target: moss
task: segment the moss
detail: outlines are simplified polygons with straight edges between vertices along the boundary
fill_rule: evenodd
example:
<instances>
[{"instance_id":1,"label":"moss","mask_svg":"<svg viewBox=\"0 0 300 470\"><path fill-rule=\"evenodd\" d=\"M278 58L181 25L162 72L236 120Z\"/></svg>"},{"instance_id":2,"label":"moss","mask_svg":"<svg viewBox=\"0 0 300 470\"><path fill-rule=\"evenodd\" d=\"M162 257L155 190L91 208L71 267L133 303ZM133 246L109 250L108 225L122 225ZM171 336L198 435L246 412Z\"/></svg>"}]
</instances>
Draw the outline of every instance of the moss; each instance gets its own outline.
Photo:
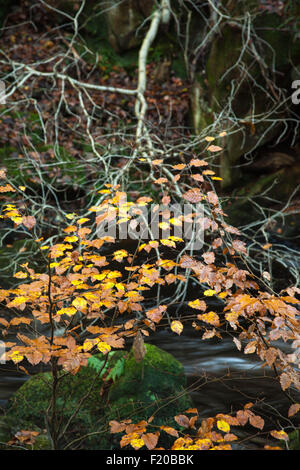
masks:
<instances>
[{"instance_id":1,"label":"moss","mask_svg":"<svg viewBox=\"0 0 300 470\"><path fill-rule=\"evenodd\" d=\"M290 433L289 434L289 442L288 444L289 450L300 450L300 433L298 429L296 429L296 430Z\"/></svg>"},{"instance_id":2,"label":"moss","mask_svg":"<svg viewBox=\"0 0 300 470\"><path fill-rule=\"evenodd\" d=\"M176 360L173 356L153 345L147 344L144 360L138 363L134 359L132 350L126 360L122 377L110 388L109 395L109 401L111 405L109 413L110 419L122 419L130 416L134 422L141 419L146 419L155 414L154 424L170 421L179 411L183 411L192 405L191 398L185 391L186 385L186 379L182 364Z\"/></svg>"},{"instance_id":3,"label":"moss","mask_svg":"<svg viewBox=\"0 0 300 470\"><path fill-rule=\"evenodd\" d=\"M84 436L90 432L97 431L102 428L101 419L103 408L103 404L99 394L102 383L101 379L95 379L95 372L91 367L81 368L79 373L75 375L65 375L59 382L56 404L57 416L62 420L62 424L65 425L76 410L81 399L90 390L89 396L85 399L76 416L72 419L71 424L63 437L62 446L71 440ZM43 429L46 427L45 418L45 414L51 399L51 374L47 372L35 375L22 385L10 400L7 410L7 416L12 430L27 429L31 430L36 428ZM88 448L92 448L95 444L94 439L87 439L84 445Z\"/></svg>"},{"instance_id":4,"label":"moss","mask_svg":"<svg viewBox=\"0 0 300 470\"><path fill-rule=\"evenodd\" d=\"M79 401L92 386L91 392L76 415L61 444L63 446L72 440L93 432L98 433L84 440L81 448L88 449L104 449L115 448L119 446L118 436L112 436L107 430L107 425L111 419L131 418L133 422L148 418L155 412L154 424L170 423L175 415L193 405L191 399L185 391L186 383L183 366L171 355L155 346L147 345L147 353L142 363L136 363L132 352L120 351L110 354L107 372L115 370L116 374L110 376L114 381L108 392L108 401L100 396L100 390L103 384L103 380L100 376L94 381L97 368L88 366L83 368L75 375L65 375L60 379L57 394L57 413L64 425L77 408ZM9 429L11 435L21 429L36 430L40 431L45 428L45 413L49 406L51 395L51 383L52 377L49 372L37 374L25 382L9 401L6 416L2 428L0 423L0 432L7 437ZM50 445L48 439L42 431L36 443L37 447L46 448ZM123 358L122 367L117 366Z\"/></svg>"}]
</instances>

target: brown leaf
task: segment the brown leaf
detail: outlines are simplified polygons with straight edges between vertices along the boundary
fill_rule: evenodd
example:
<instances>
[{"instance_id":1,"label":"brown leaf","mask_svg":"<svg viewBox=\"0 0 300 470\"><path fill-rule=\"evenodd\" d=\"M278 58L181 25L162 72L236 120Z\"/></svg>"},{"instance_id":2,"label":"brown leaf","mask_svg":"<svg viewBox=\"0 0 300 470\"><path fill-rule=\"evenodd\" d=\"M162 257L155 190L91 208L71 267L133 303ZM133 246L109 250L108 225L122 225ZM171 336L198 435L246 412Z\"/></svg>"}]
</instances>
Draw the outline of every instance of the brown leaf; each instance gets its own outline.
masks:
<instances>
[{"instance_id":1,"label":"brown leaf","mask_svg":"<svg viewBox=\"0 0 300 470\"><path fill-rule=\"evenodd\" d=\"M218 206L218 198L215 192L209 191L207 194L207 199L209 203L216 206L217 204Z\"/></svg>"},{"instance_id":2,"label":"brown leaf","mask_svg":"<svg viewBox=\"0 0 300 470\"><path fill-rule=\"evenodd\" d=\"M283 390L285 390L290 386L292 381L290 377L287 373L282 373L280 377L280 383Z\"/></svg>"},{"instance_id":3,"label":"brown leaf","mask_svg":"<svg viewBox=\"0 0 300 470\"><path fill-rule=\"evenodd\" d=\"M174 437L179 437L178 431L173 428L169 426L168 426L163 425L159 427L167 433L173 436Z\"/></svg>"},{"instance_id":4,"label":"brown leaf","mask_svg":"<svg viewBox=\"0 0 300 470\"><path fill-rule=\"evenodd\" d=\"M264 426L264 420L259 416L252 414L249 417L249 421L252 426L258 428L262 430Z\"/></svg>"},{"instance_id":5,"label":"brown leaf","mask_svg":"<svg viewBox=\"0 0 300 470\"><path fill-rule=\"evenodd\" d=\"M148 449L149 450L153 450L156 446L158 441L159 435L159 433L148 433L146 434L142 434L141 437L145 444Z\"/></svg>"},{"instance_id":6,"label":"brown leaf","mask_svg":"<svg viewBox=\"0 0 300 470\"><path fill-rule=\"evenodd\" d=\"M160 306L152 309L146 312L146 316L152 321L156 323L159 323L162 317L163 313L167 308L167 306L163 305Z\"/></svg>"},{"instance_id":7,"label":"brown leaf","mask_svg":"<svg viewBox=\"0 0 300 470\"><path fill-rule=\"evenodd\" d=\"M134 357L136 361L137 362L138 362L142 361L146 353L146 348L144 342L143 337L140 331L139 330L137 334L135 337L132 348L133 350Z\"/></svg>"},{"instance_id":8,"label":"brown leaf","mask_svg":"<svg viewBox=\"0 0 300 470\"><path fill-rule=\"evenodd\" d=\"M206 149L212 152L217 152L222 150L222 148L218 146L214 145L211 145Z\"/></svg>"},{"instance_id":9,"label":"brown leaf","mask_svg":"<svg viewBox=\"0 0 300 470\"><path fill-rule=\"evenodd\" d=\"M240 252L246 254L247 254L246 244L243 242L239 240L234 240L232 243L232 245L235 251Z\"/></svg>"},{"instance_id":10,"label":"brown leaf","mask_svg":"<svg viewBox=\"0 0 300 470\"><path fill-rule=\"evenodd\" d=\"M174 417L175 421L181 426L187 428L189 427L190 423L190 421L188 417L184 415L178 415Z\"/></svg>"},{"instance_id":11,"label":"brown leaf","mask_svg":"<svg viewBox=\"0 0 300 470\"><path fill-rule=\"evenodd\" d=\"M245 411L243 410L239 410L236 415L237 418L240 424L243 426L247 423L249 418L249 414Z\"/></svg>"},{"instance_id":12,"label":"brown leaf","mask_svg":"<svg viewBox=\"0 0 300 470\"><path fill-rule=\"evenodd\" d=\"M109 422L109 424L111 429L110 430L111 433L118 433L123 431L126 427L126 423L119 422L114 420L113 420Z\"/></svg>"},{"instance_id":13,"label":"brown leaf","mask_svg":"<svg viewBox=\"0 0 300 470\"><path fill-rule=\"evenodd\" d=\"M203 200L203 195L199 188L194 188L189 190L183 195L183 198L192 203L197 203Z\"/></svg>"},{"instance_id":14,"label":"brown leaf","mask_svg":"<svg viewBox=\"0 0 300 470\"><path fill-rule=\"evenodd\" d=\"M206 264L210 264L214 263L215 259L215 254L212 252L207 252L202 255L202 256Z\"/></svg>"},{"instance_id":15,"label":"brown leaf","mask_svg":"<svg viewBox=\"0 0 300 470\"><path fill-rule=\"evenodd\" d=\"M247 354L251 354L255 352L256 350L257 342L254 340L247 344L244 350L244 353Z\"/></svg>"},{"instance_id":16,"label":"brown leaf","mask_svg":"<svg viewBox=\"0 0 300 470\"><path fill-rule=\"evenodd\" d=\"M197 159L193 159L190 161L190 165L193 166L198 167L202 166L206 166L209 164L204 160Z\"/></svg>"},{"instance_id":17,"label":"brown leaf","mask_svg":"<svg viewBox=\"0 0 300 470\"><path fill-rule=\"evenodd\" d=\"M35 226L36 222L36 220L34 216L26 216L22 217L22 222L24 226L30 230L31 229Z\"/></svg>"},{"instance_id":18,"label":"brown leaf","mask_svg":"<svg viewBox=\"0 0 300 470\"><path fill-rule=\"evenodd\" d=\"M288 417L291 417L295 415L300 409L300 404L298 403L294 403L296 404L291 405L288 412Z\"/></svg>"},{"instance_id":19,"label":"brown leaf","mask_svg":"<svg viewBox=\"0 0 300 470\"><path fill-rule=\"evenodd\" d=\"M277 350L274 348L272 347L268 349L265 354L265 359L270 368L271 367L275 360L277 356Z\"/></svg>"}]
</instances>

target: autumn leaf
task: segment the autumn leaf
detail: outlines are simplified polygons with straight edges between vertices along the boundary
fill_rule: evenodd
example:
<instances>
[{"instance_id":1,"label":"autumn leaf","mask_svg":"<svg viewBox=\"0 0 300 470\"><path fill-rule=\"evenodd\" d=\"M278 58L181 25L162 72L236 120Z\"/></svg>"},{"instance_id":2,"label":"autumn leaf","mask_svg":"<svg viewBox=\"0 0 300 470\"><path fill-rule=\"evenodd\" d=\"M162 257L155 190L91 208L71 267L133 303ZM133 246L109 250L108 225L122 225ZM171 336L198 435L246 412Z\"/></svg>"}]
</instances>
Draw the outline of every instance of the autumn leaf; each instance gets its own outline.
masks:
<instances>
[{"instance_id":1,"label":"autumn leaf","mask_svg":"<svg viewBox=\"0 0 300 470\"><path fill-rule=\"evenodd\" d=\"M134 357L137 363L143 360L145 356L147 351L144 342L143 337L140 331L138 331L138 332L134 339L132 348L133 350Z\"/></svg>"},{"instance_id":2,"label":"autumn leaf","mask_svg":"<svg viewBox=\"0 0 300 470\"><path fill-rule=\"evenodd\" d=\"M187 428L189 427L190 422L188 417L184 415L178 415L174 417L175 421L181 426Z\"/></svg>"},{"instance_id":3,"label":"autumn leaf","mask_svg":"<svg viewBox=\"0 0 300 470\"><path fill-rule=\"evenodd\" d=\"M287 433L282 430L278 431L277 430L273 430L269 432L273 437L277 439L282 440L288 441L289 439L289 437Z\"/></svg>"},{"instance_id":4,"label":"autumn leaf","mask_svg":"<svg viewBox=\"0 0 300 470\"><path fill-rule=\"evenodd\" d=\"M254 340L254 341L249 342L244 349L244 353L247 354L251 354L255 352L256 350L257 345L257 341Z\"/></svg>"},{"instance_id":5,"label":"autumn leaf","mask_svg":"<svg viewBox=\"0 0 300 470\"><path fill-rule=\"evenodd\" d=\"M14 350L14 351L9 353L8 356L12 361L16 364L20 362L24 359L24 357L18 350Z\"/></svg>"},{"instance_id":6,"label":"autumn leaf","mask_svg":"<svg viewBox=\"0 0 300 470\"><path fill-rule=\"evenodd\" d=\"M128 256L128 252L126 250L122 249L123 250L118 250L114 252L114 256L113 259L119 262L122 262L123 258L127 256Z\"/></svg>"},{"instance_id":7,"label":"autumn leaf","mask_svg":"<svg viewBox=\"0 0 300 470\"><path fill-rule=\"evenodd\" d=\"M195 188L188 190L183 196L183 198L192 203L197 203L203 200L203 194L200 190L199 188Z\"/></svg>"},{"instance_id":8,"label":"autumn leaf","mask_svg":"<svg viewBox=\"0 0 300 470\"><path fill-rule=\"evenodd\" d=\"M130 445L135 449L137 450L138 449L144 446L145 442L144 443L143 439L139 438L135 438L130 441Z\"/></svg>"},{"instance_id":9,"label":"autumn leaf","mask_svg":"<svg viewBox=\"0 0 300 470\"><path fill-rule=\"evenodd\" d=\"M230 431L230 425L224 420L217 420L217 425L218 429L222 431L227 433L228 432Z\"/></svg>"},{"instance_id":10,"label":"autumn leaf","mask_svg":"<svg viewBox=\"0 0 300 470\"><path fill-rule=\"evenodd\" d=\"M296 404L292 404L289 409L288 413L288 417L291 417L295 415L300 409L300 404L298 403L294 403Z\"/></svg>"},{"instance_id":11,"label":"autumn leaf","mask_svg":"<svg viewBox=\"0 0 300 470\"><path fill-rule=\"evenodd\" d=\"M111 346L105 342L101 341L98 344L97 342L97 347L101 353L106 354L111 350Z\"/></svg>"},{"instance_id":12,"label":"autumn leaf","mask_svg":"<svg viewBox=\"0 0 300 470\"><path fill-rule=\"evenodd\" d=\"M78 241L78 237L74 235L72 236L68 236L64 238L64 241L71 243Z\"/></svg>"},{"instance_id":13,"label":"autumn leaf","mask_svg":"<svg viewBox=\"0 0 300 470\"><path fill-rule=\"evenodd\" d=\"M163 314L166 311L167 307L168 306L162 305L160 306L147 311L146 314L147 317L155 323L159 323L162 318Z\"/></svg>"},{"instance_id":14,"label":"autumn leaf","mask_svg":"<svg viewBox=\"0 0 300 470\"><path fill-rule=\"evenodd\" d=\"M250 424L254 427L262 430L264 426L264 420L259 416L252 414L250 414L249 419Z\"/></svg>"},{"instance_id":15,"label":"autumn leaf","mask_svg":"<svg viewBox=\"0 0 300 470\"><path fill-rule=\"evenodd\" d=\"M192 161L191 159L189 163L191 167L192 166L199 167L202 166L206 166L209 164L204 160L196 159L192 159Z\"/></svg>"},{"instance_id":16,"label":"autumn leaf","mask_svg":"<svg viewBox=\"0 0 300 470\"><path fill-rule=\"evenodd\" d=\"M214 145L212 145L210 146L206 149L212 152L217 152L222 150L222 148L218 146Z\"/></svg>"},{"instance_id":17,"label":"autumn leaf","mask_svg":"<svg viewBox=\"0 0 300 470\"><path fill-rule=\"evenodd\" d=\"M207 307L205 302L199 299L196 299L193 301L188 302L188 305L192 308L197 309L203 311L205 311Z\"/></svg>"},{"instance_id":18,"label":"autumn leaf","mask_svg":"<svg viewBox=\"0 0 300 470\"><path fill-rule=\"evenodd\" d=\"M202 255L202 256L206 264L210 264L214 263L215 259L215 254L212 252L207 252Z\"/></svg>"},{"instance_id":19,"label":"autumn leaf","mask_svg":"<svg viewBox=\"0 0 300 470\"><path fill-rule=\"evenodd\" d=\"M178 334L179 335L180 335L183 329L183 326L181 322L176 320L171 322L171 330Z\"/></svg>"},{"instance_id":20,"label":"autumn leaf","mask_svg":"<svg viewBox=\"0 0 300 470\"><path fill-rule=\"evenodd\" d=\"M153 450L156 446L158 441L159 435L159 433L147 433L141 435L141 439L148 449L149 450Z\"/></svg>"},{"instance_id":21,"label":"autumn leaf","mask_svg":"<svg viewBox=\"0 0 300 470\"><path fill-rule=\"evenodd\" d=\"M169 426L162 425L161 427L160 425L160 429L164 430L167 433L173 436L173 437L177 437L179 436L178 431L173 428Z\"/></svg>"},{"instance_id":22,"label":"autumn leaf","mask_svg":"<svg viewBox=\"0 0 300 470\"><path fill-rule=\"evenodd\" d=\"M86 310L87 305L87 301L83 298L81 297L77 297L72 301L72 305L78 310L82 310L82 311Z\"/></svg>"},{"instance_id":23,"label":"autumn leaf","mask_svg":"<svg viewBox=\"0 0 300 470\"><path fill-rule=\"evenodd\" d=\"M36 224L36 220L34 216L23 216L22 218L22 222L25 227L29 230L31 230Z\"/></svg>"},{"instance_id":24,"label":"autumn leaf","mask_svg":"<svg viewBox=\"0 0 300 470\"><path fill-rule=\"evenodd\" d=\"M203 314L197 316L198 319L202 321L217 327L220 326L220 321L219 317L215 312L211 311L210 312Z\"/></svg>"},{"instance_id":25,"label":"autumn leaf","mask_svg":"<svg viewBox=\"0 0 300 470\"><path fill-rule=\"evenodd\" d=\"M291 385L292 381L290 377L287 373L282 373L280 376L280 383L283 390L286 390Z\"/></svg>"},{"instance_id":26,"label":"autumn leaf","mask_svg":"<svg viewBox=\"0 0 300 470\"><path fill-rule=\"evenodd\" d=\"M15 272L14 277L20 279L27 278L28 274L24 272L20 271L16 273Z\"/></svg>"},{"instance_id":27,"label":"autumn leaf","mask_svg":"<svg viewBox=\"0 0 300 470\"><path fill-rule=\"evenodd\" d=\"M216 291L212 289L207 289L209 290L205 290L203 293L204 295L210 297L208 296L212 296L217 293L216 292Z\"/></svg>"},{"instance_id":28,"label":"autumn leaf","mask_svg":"<svg viewBox=\"0 0 300 470\"><path fill-rule=\"evenodd\" d=\"M113 420L109 422L110 428L110 432L113 433L119 433L125 430L126 426L127 423L121 422L121 423L115 420ZM129 422L131 421L130 419Z\"/></svg>"}]
</instances>

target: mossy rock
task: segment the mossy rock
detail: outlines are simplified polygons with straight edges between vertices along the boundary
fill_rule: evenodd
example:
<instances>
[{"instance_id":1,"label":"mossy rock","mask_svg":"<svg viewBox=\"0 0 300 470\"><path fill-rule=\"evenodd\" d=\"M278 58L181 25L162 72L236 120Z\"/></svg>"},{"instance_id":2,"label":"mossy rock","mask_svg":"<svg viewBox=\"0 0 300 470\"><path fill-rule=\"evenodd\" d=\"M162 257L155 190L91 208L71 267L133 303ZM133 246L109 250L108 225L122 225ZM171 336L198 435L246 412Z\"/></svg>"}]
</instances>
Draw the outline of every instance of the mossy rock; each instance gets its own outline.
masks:
<instances>
[{"instance_id":1,"label":"mossy rock","mask_svg":"<svg viewBox=\"0 0 300 470\"><path fill-rule=\"evenodd\" d=\"M133 423L148 419L154 415L154 418L150 425L158 426L168 424L175 427L177 426L174 418L177 414L182 413L193 405L192 400L186 389L186 378L183 366L176 358L167 352L153 345L146 344L146 354L142 362L136 362L132 350L128 355L125 361L123 374L111 387L108 394L109 402L109 409L106 414L108 423L111 420L131 419ZM119 436L115 438L108 439L106 443L107 448L118 448ZM168 447L172 441L166 436L162 436L159 441L162 446Z\"/></svg>"},{"instance_id":2,"label":"mossy rock","mask_svg":"<svg viewBox=\"0 0 300 470\"><path fill-rule=\"evenodd\" d=\"M77 408L82 398L90 390L88 397L83 403L66 432L60 444L62 448L69 442L73 440L81 437L91 432L101 430L101 419L103 412L104 405L99 394L101 386L103 382L101 378L95 378L95 370L90 367L84 367L75 375L62 373L63 377L59 382L56 403L57 415L62 421L62 425L66 425L69 419ZM52 377L49 372L43 372L35 375L25 382L9 401L7 409L6 418L12 434L21 429L33 430L46 428L45 415L51 399L51 383ZM97 441L95 438L89 438L82 444L83 448L95 448ZM40 442L42 435L36 445L46 445L44 441Z\"/></svg>"},{"instance_id":3,"label":"mossy rock","mask_svg":"<svg viewBox=\"0 0 300 470\"><path fill-rule=\"evenodd\" d=\"M183 412L192 406L192 401L186 390L186 379L183 367L172 355L152 345L147 345L147 354L142 362L136 363L132 352L121 351L113 352L109 357L108 364L103 371L106 375L106 383L110 384L107 379L112 379L113 383L110 387L107 396L100 396L100 391L105 381L100 375L95 378L100 369L103 362L103 355L98 356L100 366L97 368L97 357L90 362L90 366L84 367L75 375L62 373L57 390L57 415L62 421L62 425L66 424L78 406L82 397L90 390L89 396L83 403L60 443L60 448L64 448L67 444L76 439L80 444L79 448L93 450L118 448L121 436L109 434L109 421L115 419L131 419L133 423L154 415L153 425L169 424L176 424L173 419L175 415ZM40 430L40 435L36 441L35 447L40 446L46 448L50 445L47 436L44 432L46 427L45 414L51 399L51 383L52 377L49 372L34 375L22 385L9 401L3 427L6 436L9 428L11 436L21 429L32 430ZM80 438L91 433L96 433L81 441ZM165 442L170 438L165 437Z\"/></svg>"}]
</instances>

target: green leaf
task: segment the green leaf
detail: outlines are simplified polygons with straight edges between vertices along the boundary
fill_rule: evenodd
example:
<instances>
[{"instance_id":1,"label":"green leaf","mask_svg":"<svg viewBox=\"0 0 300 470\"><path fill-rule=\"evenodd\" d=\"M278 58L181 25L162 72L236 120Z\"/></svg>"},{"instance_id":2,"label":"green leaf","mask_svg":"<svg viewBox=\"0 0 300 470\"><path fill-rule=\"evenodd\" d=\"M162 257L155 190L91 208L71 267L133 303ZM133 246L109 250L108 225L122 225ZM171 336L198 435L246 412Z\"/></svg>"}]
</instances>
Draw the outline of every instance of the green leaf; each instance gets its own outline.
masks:
<instances>
[{"instance_id":1,"label":"green leaf","mask_svg":"<svg viewBox=\"0 0 300 470\"><path fill-rule=\"evenodd\" d=\"M120 358L112 368L109 373L106 379L107 380L111 379L114 381L122 375L124 370L125 358Z\"/></svg>"}]
</instances>

